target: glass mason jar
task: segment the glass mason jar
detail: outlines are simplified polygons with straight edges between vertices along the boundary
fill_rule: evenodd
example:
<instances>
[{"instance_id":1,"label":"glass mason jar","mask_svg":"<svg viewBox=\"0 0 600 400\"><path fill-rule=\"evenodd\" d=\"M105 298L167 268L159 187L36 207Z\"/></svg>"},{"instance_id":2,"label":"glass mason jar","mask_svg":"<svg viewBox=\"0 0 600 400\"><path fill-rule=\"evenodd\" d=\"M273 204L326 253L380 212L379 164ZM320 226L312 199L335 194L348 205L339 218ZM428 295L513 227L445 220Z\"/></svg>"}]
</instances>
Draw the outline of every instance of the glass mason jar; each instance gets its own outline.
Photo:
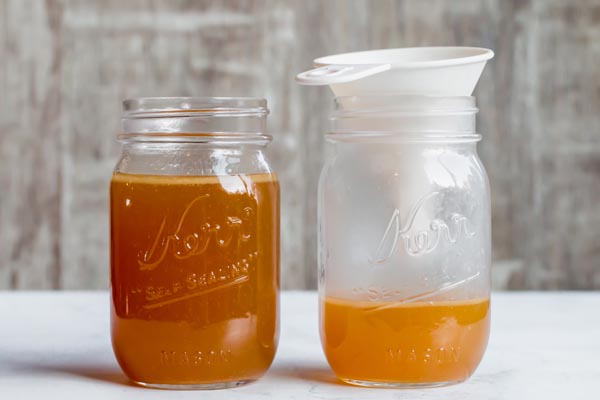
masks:
<instances>
[{"instance_id":1,"label":"glass mason jar","mask_svg":"<svg viewBox=\"0 0 600 400\"><path fill-rule=\"evenodd\" d=\"M333 151L322 171L319 189L319 280L321 341L329 364L340 379L355 385L404 387L439 386L463 381L472 374L482 358L489 337L490 257L491 249L489 184L484 168L477 154L476 145L481 136L475 132L476 100L472 97L438 97L415 95L337 97L332 132L327 135Z\"/></svg>"},{"instance_id":2,"label":"glass mason jar","mask_svg":"<svg viewBox=\"0 0 600 400\"><path fill-rule=\"evenodd\" d=\"M161 388L220 388L237 386L255 380L264 374L273 360L278 339L279 243L279 183L262 151L272 138L264 133L268 111L265 100L249 98L142 98L124 101L123 129L118 138L123 144L123 153L115 169L111 184L111 243L112 339L115 355L122 369L131 380L142 385Z\"/></svg>"}]
</instances>

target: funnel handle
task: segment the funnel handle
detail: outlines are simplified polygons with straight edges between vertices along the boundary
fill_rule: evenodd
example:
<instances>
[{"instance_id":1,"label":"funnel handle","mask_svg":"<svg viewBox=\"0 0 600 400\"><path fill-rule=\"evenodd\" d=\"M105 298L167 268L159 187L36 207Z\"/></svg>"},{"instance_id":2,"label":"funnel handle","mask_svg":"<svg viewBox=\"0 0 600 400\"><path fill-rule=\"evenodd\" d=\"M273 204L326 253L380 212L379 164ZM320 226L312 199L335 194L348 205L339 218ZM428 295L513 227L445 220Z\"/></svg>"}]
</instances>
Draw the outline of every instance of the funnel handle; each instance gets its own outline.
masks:
<instances>
[{"instance_id":1,"label":"funnel handle","mask_svg":"<svg viewBox=\"0 0 600 400\"><path fill-rule=\"evenodd\" d=\"M348 82L356 80L376 74L391 69L391 64L348 65L338 65L332 64L323 66L298 74L295 79L297 83L304 85L327 85Z\"/></svg>"}]
</instances>

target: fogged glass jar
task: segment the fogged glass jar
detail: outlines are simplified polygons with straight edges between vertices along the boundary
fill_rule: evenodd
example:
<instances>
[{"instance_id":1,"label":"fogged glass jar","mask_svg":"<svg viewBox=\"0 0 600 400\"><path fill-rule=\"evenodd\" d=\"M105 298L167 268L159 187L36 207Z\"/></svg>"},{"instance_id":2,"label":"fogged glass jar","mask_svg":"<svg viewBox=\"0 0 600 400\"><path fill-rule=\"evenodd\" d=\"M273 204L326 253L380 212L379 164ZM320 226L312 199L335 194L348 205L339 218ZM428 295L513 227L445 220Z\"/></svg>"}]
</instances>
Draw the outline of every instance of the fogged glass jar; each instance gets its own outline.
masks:
<instances>
[{"instance_id":1,"label":"fogged glass jar","mask_svg":"<svg viewBox=\"0 0 600 400\"><path fill-rule=\"evenodd\" d=\"M475 130L475 99L470 97L389 96L337 97L332 130L326 137L333 145L332 153L323 169L319 189L319 279L321 340L328 362L340 379L353 384L368 386L437 386L463 381L472 374L483 356L489 335L490 255L490 203L488 179L475 149L480 137Z\"/></svg>"},{"instance_id":2,"label":"fogged glass jar","mask_svg":"<svg viewBox=\"0 0 600 400\"><path fill-rule=\"evenodd\" d=\"M265 100L246 98L142 98L124 101L123 131L118 137L123 144L123 153L115 169L111 184L111 239L112 341L117 360L128 377L138 384L162 388L212 388L231 387L255 380L264 374L273 360L278 340L279 242L279 183L262 151L272 138L264 133L267 111Z\"/></svg>"}]
</instances>

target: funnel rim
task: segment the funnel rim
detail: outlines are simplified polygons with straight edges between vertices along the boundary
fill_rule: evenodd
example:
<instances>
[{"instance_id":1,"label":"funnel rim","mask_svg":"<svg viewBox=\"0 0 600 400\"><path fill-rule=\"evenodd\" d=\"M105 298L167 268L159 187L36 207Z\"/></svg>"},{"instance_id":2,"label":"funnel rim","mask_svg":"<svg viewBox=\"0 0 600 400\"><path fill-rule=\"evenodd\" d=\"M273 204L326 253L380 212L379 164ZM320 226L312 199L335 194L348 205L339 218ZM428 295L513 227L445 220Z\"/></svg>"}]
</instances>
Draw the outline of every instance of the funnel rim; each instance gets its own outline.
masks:
<instances>
[{"instance_id":1,"label":"funnel rim","mask_svg":"<svg viewBox=\"0 0 600 400\"><path fill-rule=\"evenodd\" d=\"M395 69L406 69L427 68L444 67L477 63L484 62L494 57L494 52L490 49L479 47L457 46L432 46L425 47L390 48L342 53L320 57L313 60L314 66L319 67L330 65L375 65L388 64ZM351 58L359 56L371 55L376 52L383 53L407 53L416 51L427 52L427 51L440 52L457 51L457 53L473 52L473 55L460 56L451 58L445 57L439 59L419 61L412 61L376 60L365 62L356 62L356 57L352 60L343 60L346 58Z\"/></svg>"}]
</instances>

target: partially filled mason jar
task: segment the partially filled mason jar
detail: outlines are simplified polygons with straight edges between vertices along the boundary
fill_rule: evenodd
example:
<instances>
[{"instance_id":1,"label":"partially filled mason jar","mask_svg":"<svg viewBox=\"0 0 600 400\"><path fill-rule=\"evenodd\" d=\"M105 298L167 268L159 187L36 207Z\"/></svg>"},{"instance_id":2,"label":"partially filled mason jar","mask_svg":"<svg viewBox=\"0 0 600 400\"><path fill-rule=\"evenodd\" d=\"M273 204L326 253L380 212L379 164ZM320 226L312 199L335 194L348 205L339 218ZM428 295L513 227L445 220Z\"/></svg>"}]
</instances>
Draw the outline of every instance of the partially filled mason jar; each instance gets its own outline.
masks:
<instances>
[{"instance_id":1,"label":"partially filled mason jar","mask_svg":"<svg viewBox=\"0 0 600 400\"><path fill-rule=\"evenodd\" d=\"M141 98L124 101L122 131L117 137L123 144L122 155L115 169L111 184L111 319L113 348L121 368L132 381L145 386L177 389L234 387L260 378L268 369L274 357L278 339L279 239L279 183L263 151L272 138L264 133L268 111L265 99L243 98Z\"/></svg>"},{"instance_id":2,"label":"partially filled mason jar","mask_svg":"<svg viewBox=\"0 0 600 400\"><path fill-rule=\"evenodd\" d=\"M319 279L321 340L329 364L340 379L356 385L399 387L439 386L463 381L473 373L483 356L488 340L490 325L490 261L491 249L489 184L484 168L477 154L476 146L481 137L475 130L476 100L469 96L440 97L423 95L386 95L336 97L332 131L326 137L333 147L322 172L319 189Z\"/></svg>"}]
</instances>

